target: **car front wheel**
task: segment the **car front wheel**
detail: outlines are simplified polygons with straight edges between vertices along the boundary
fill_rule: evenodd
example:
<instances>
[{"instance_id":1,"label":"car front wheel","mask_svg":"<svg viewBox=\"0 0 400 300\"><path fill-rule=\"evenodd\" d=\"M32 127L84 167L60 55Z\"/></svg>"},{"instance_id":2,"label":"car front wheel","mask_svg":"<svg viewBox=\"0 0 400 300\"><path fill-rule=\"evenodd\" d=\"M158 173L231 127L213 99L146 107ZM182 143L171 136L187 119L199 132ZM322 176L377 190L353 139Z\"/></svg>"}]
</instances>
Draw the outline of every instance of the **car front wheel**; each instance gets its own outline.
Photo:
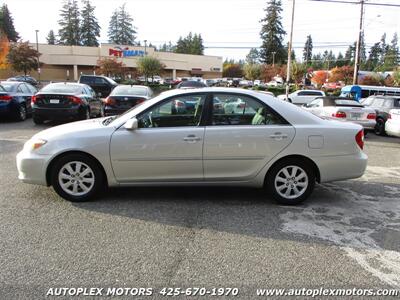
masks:
<instances>
[{"instance_id":1,"label":"car front wheel","mask_svg":"<svg viewBox=\"0 0 400 300\"><path fill-rule=\"evenodd\" d=\"M315 185L315 173L312 167L307 163L297 159L295 160L289 160L283 161L273 166L266 179L267 188L271 193L273 198L278 202L285 205L296 205L306 200L313 190Z\"/></svg>"},{"instance_id":2,"label":"car front wheel","mask_svg":"<svg viewBox=\"0 0 400 300\"><path fill-rule=\"evenodd\" d=\"M54 189L61 197L69 201L76 202L82 202L94 198L104 186L104 175L98 163L93 159L82 154L70 154L62 157L56 161L52 169L51 176L51 182Z\"/></svg>"},{"instance_id":3,"label":"car front wheel","mask_svg":"<svg viewBox=\"0 0 400 300\"><path fill-rule=\"evenodd\" d=\"M376 121L376 125L374 130L375 134L383 136L384 134L385 136L385 123L383 119L379 119Z\"/></svg>"}]
</instances>

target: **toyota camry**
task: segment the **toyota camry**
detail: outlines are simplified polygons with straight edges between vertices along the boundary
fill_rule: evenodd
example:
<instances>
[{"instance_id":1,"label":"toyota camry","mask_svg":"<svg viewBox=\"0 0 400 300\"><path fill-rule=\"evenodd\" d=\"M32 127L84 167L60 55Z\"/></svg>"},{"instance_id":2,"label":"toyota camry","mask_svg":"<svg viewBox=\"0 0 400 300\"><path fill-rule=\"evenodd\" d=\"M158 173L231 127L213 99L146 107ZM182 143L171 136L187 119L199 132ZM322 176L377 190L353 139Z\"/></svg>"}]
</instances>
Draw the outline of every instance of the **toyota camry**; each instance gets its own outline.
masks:
<instances>
[{"instance_id":1,"label":"toyota camry","mask_svg":"<svg viewBox=\"0 0 400 300\"><path fill-rule=\"evenodd\" d=\"M47 129L35 135L25 143L23 150L16 156L19 178L22 182L51 186L62 197L71 201L85 201L95 197L106 187L178 185L195 186L203 185L264 187L274 199L283 204L296 204L302 202L313 192L314 184L361 177L366 169L367 157L363 150L364 137L362 126L355 124L323 119L294 105L277 99L267 94L240 89L222 88L203 88L187 90L177 89L163 93L133 108L122 115L70 123ZM174 104L189 98L194 102L194 109L177 111ZM233 99L242 104L239 109L223 111ZM220 107L216 110L216 101Z\"/></svg>"}]
</instances>

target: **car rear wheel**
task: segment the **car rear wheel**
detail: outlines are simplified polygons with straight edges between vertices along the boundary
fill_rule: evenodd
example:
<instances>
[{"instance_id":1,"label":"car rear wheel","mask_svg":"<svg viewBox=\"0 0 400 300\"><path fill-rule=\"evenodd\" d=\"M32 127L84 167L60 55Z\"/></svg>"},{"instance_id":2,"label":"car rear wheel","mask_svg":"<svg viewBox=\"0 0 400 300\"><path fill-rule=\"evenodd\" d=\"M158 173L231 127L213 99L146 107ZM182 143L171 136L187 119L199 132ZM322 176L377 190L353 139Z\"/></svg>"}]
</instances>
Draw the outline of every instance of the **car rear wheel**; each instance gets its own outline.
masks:
<instances>
[{"instance_id":1,"label":"car rear wheel","mask_svg":"<svg viewBox=\"0 0 400 300\"><path fill-rule=\"evenodd\" d=\"M87 201L95 197L104 186L104 175L98 163L93 159L82 154L70 154L62 157L56 161L51 171L51 183L57 194L68 201L77 202Z\"/></svg>"},{"instance_id":2,"label":"car rear wheel","mask_svg":"<svg viewBox=\"0 0 400 300\"><path fill-rule=\"evenodd\" d=\"M313 168L308 163L298 160L291 159L289 160L285 160L272 167L267 176L266 183L268 189L272 195L273 198L278 202L285 205L295 205L305 201L314 189L316 177Z\"/></svg>"},{"instance_id":3,"label":"car rear wheel","mask_svg":"<svg viewBox=\"0 0 400 300\"><path fill-rule=\"evenodd\" d=\"M27 116L27 112L25 104L20 104L17 110L16 115L16 116L19 121L23 121L26 120Z\"/></svg>"},{"instance_id":4,"label":"car rear wheel","mask_svg":"<svg viewBox=\"0 0 400 300\"><path fill-rule=\"evenodd\" d=\"M385 135L385 123L383 119L377 119L375 128L374 130L375 134L380 135Z\"/></svg>"}]
</instances>

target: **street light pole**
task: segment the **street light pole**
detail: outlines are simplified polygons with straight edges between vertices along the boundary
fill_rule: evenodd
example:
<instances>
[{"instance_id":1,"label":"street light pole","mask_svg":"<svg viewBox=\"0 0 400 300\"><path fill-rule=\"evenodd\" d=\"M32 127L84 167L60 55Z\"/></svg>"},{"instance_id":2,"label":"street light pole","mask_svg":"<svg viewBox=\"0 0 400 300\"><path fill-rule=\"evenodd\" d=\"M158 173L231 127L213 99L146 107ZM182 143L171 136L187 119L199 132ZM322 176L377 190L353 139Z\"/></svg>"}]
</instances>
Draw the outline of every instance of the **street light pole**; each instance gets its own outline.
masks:
<instances>
[{"instance_id":1,"label":"street light pole","mask_svg":"<svg viewBox=\"0 0 400 300\"><path fill-rule=\"evenodd\" d=\"M147 40L144 40L145 48L145 57L147 54Z\"/></svg>"},{"instance_id":2,"label":"street light pole","mask_svg":"<svg viewBox=\"0 0 400 300\"><path fill-rule=\"evenodd\" d=\"M40 86L40 80L41 82L40 75L41 72L40 67L39 52L38 35L39 30L35 30L36 34L36 42L37 58L37 64L38 80Z\"/></svg>"},{"instance_id":3,"label":"street light pole","mask_svg":"<svg viewBox=\"0 0 400 300\"><path fill-rule=\"evenodd\" d=\"M356 85L358 82L358 75L360 60L360 54L361 40L363 28L364 7L364 0L361 0L360 2L361 6L360 19L359 30L357 42L356 46L355 61L354 66L353 85Z\"/></svg>"},{"instance_id":4,"label":"street light pole","mask_svg":"<svg viewBox=\"0 0 400 300\"><path fill-rule=\"evenodd\" d=\"M292 7L292 11L291 26L289 43L288 48L288 59L287 66L286 85L286 99L288 99L289 89L290 76L291 58L292 48L293 30L294 19L295 7L295 0L291 0L293 1Z\"/></svg>"}]
</instances>

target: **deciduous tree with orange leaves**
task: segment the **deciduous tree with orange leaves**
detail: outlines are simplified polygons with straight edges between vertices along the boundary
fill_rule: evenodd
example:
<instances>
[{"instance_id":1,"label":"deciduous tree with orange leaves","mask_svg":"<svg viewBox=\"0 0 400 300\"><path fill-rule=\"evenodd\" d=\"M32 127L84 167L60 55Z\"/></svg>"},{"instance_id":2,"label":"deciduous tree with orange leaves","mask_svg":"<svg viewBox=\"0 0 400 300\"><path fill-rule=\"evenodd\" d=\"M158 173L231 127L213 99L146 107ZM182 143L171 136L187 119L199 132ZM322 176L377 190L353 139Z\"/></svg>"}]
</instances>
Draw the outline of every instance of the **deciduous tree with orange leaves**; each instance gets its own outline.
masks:
<instances>
[{"instance_id":1,"label":"deciduous tree with orange leaves","mask_svg":"<svg viewBox=\"0 0 400 300\"><path fill-rule=\"evenodd\" d=\"M9 66L7 61L7 57L9 50L9 42L5 34L1 32L0 33L0 69L7 69Z\"/></svg>"},{"instance_id":2,"label":"deciduous tree with orange leaves","mask_svg":"<svg viewBox=\"0 0 400 300\"><path fill-rule=\"evenodd\" d=\"M353 66L349 66L345 65L347 66L337 67L333 68L331 71L331 76L329 81L332 82L337 82L342 81L346 84L351 84L353 79L354 72L354 68Z\"/></svg>"}]
</instances>

